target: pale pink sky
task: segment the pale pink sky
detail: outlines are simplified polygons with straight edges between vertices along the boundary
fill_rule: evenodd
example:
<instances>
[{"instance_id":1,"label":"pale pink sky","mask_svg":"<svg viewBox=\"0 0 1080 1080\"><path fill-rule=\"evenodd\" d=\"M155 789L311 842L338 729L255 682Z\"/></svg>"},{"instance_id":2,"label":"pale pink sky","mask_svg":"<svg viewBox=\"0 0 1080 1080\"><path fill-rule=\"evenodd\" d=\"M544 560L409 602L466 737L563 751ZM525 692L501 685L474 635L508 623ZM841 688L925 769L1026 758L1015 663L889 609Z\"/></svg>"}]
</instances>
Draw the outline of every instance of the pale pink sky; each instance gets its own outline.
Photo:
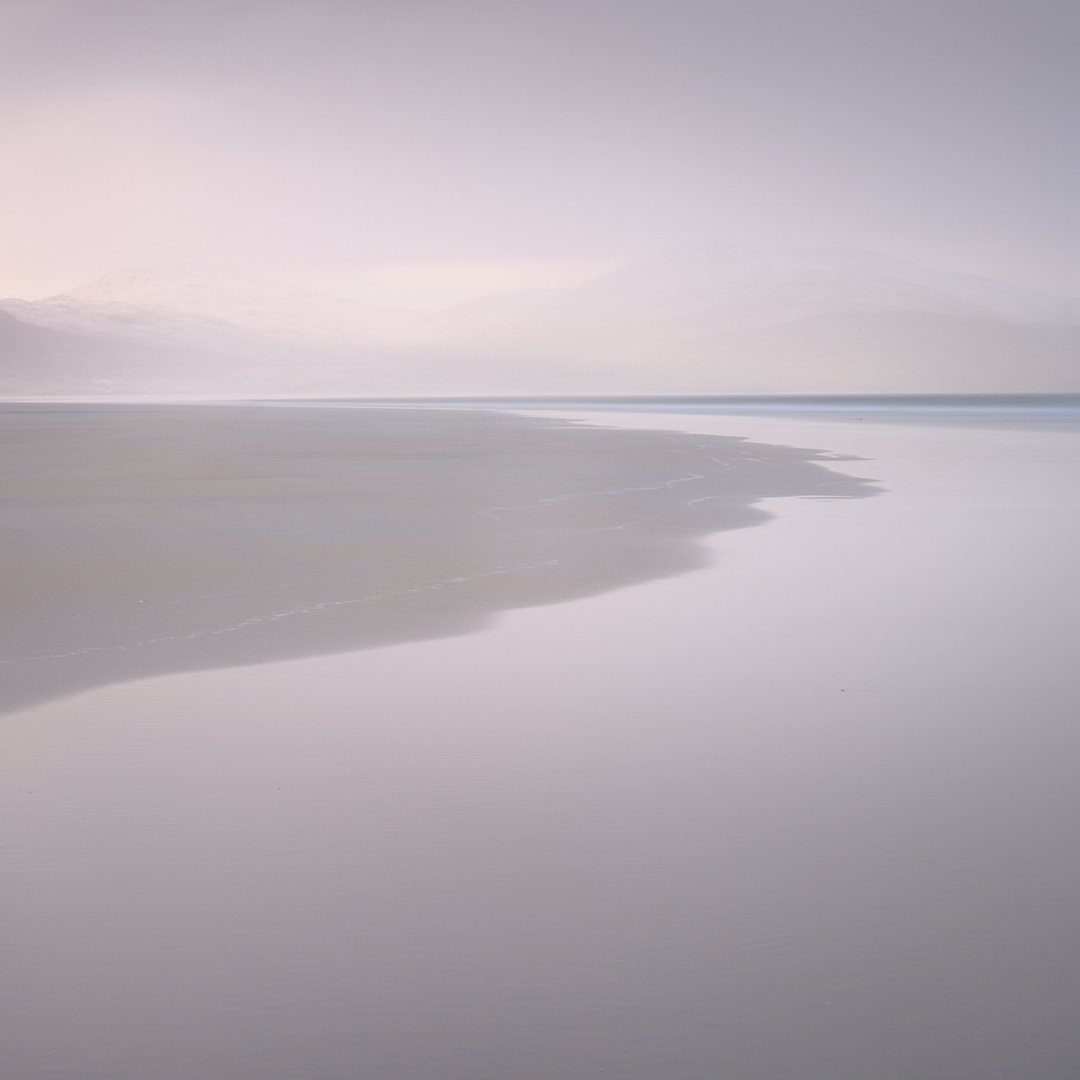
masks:
<instances>
[{"instance_id":1,"label":"pale pink sky","mask_svg":"<svg viewBox=\"0 0 1080 1080\"><path fill-rule=\"evenodd\" d=\"M1073 2L974 0L416 0L155 2L151 0L0 0L0 295L41 296L126 266L173 262L207 263L384 302L432 304L494 289L577 282L619 262L671 247L710 242L865 246L949 268L988 273L1080 295L1080 120L1080 6Z\"/></svg>"}]
</instances>

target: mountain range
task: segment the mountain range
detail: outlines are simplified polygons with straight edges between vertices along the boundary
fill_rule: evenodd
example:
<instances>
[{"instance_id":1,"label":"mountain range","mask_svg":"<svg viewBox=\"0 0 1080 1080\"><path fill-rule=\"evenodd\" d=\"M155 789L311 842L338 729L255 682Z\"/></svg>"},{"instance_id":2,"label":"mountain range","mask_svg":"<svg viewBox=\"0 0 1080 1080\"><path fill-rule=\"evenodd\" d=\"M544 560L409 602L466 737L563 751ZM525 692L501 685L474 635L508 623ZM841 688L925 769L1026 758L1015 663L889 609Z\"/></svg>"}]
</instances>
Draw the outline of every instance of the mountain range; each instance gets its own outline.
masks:
<instances>
[{"instance_id":1,"label":"mountain range","mask_svg":"<svg viewBox=\"0 0 1080 1080\"><path fill-rule=\"evenodd\" d=\"M0 300L0 397L159 395L193 397L355 396L469 394L1080 392L1080 300L1052 296L989 279L943 272L852 248L785 250L712 245L673 252L613 271L576 287L498 294L433 313L384 309L213 268L160 266L121 271L61 295L35 301Z\"/></svg>"}]
</instances>

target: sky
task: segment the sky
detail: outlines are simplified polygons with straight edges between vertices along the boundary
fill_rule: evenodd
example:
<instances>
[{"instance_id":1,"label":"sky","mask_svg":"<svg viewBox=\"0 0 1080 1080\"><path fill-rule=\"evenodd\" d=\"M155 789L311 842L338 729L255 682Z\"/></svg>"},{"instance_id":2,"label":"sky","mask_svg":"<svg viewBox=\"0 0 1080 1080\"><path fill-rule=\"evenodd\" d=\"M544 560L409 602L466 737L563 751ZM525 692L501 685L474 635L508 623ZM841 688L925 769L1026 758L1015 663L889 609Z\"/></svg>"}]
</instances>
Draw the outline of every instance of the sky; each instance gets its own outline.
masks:
<instances>
[{"instance_id":1,"label":"sky","mask_svg":"<svg viewBox=\"0 0 1080 1080\"><path fill-rule=\"evenodd\" d=\"M708 243L866 247L948 269L984 273L1056 292L1080 294L1080 3L1037 0L365 0L335 1L0 0L0 295L37 299L125 267L169 262L220 266L379 303L431 307L498 290L577 283L618 264L673 248Z\"/></svg>"}]
</instances>

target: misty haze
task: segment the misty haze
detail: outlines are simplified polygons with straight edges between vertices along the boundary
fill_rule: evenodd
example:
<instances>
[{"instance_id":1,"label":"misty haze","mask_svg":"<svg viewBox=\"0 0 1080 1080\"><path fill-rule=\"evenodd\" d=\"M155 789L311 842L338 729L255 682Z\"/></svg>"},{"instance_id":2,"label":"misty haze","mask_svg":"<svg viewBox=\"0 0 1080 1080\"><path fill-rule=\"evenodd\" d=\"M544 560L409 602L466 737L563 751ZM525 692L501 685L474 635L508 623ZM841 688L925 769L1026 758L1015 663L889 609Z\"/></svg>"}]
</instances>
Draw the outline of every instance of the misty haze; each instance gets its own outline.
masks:
<instances>
[{"instance_id":1,"label":"misty haze","mask_svg":"<svg viewBox=\"0 0 1080 1080\"><path fill-rule=\"evenodd\" d=\"M897 1080L1074 1079L1080 1059L1078 908L1080 546L1080 67L1080 8L1053 0L810 0L461 2L0 0L0 998L2 1080Z\"/></svg>"},{"instance_id":2,"label":"misty haze","mask_svg":"<svg viewBox=\"0 0 1080 1080\"><path fill-rule=\"evenodd\" d=\"M976 277L937 272L867 252L843 249L777 250L715 246L686 249L619 269L575 287L494 294L433 312L386 309L209 268L164 265L118 272L64 294L37 301L0 300L4 384L11 396L160 395L207 397L527 394L1060 392L1080 392L1080 302Z\"/></svg>"}]
</instances>

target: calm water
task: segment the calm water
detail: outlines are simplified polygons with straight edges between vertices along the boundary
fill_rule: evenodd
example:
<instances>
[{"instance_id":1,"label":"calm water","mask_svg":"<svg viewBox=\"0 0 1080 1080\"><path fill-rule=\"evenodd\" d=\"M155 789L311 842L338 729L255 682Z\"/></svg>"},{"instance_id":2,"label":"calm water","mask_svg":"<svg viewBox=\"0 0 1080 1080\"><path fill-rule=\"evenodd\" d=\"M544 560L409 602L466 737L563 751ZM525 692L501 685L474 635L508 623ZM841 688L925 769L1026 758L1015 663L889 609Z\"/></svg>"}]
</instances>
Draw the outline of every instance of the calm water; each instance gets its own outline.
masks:
<instances>
[{"instance_id":1,"label":"calm water","mask_svg":"<svg viewBox=\"0 0 1080 1080\"><path fill-rule=\"evenodd\" d=\"M774 522L714 537L712 568L569 603L509 612L485 633L335 656L115 685L6 717L0 729L3 877L0 1073L15 1080L75 1077L126 1080L486 1080L619 1077L623 1080L1072 1080L1080 1060L1080 852L1073 836L1080 811L1079 631L1080 435L1064 430L656 415L632 422L828 449L867 458L841 467L879 480L889 493L876 499L773 499Z\"/></svg>"}]
</instances>

